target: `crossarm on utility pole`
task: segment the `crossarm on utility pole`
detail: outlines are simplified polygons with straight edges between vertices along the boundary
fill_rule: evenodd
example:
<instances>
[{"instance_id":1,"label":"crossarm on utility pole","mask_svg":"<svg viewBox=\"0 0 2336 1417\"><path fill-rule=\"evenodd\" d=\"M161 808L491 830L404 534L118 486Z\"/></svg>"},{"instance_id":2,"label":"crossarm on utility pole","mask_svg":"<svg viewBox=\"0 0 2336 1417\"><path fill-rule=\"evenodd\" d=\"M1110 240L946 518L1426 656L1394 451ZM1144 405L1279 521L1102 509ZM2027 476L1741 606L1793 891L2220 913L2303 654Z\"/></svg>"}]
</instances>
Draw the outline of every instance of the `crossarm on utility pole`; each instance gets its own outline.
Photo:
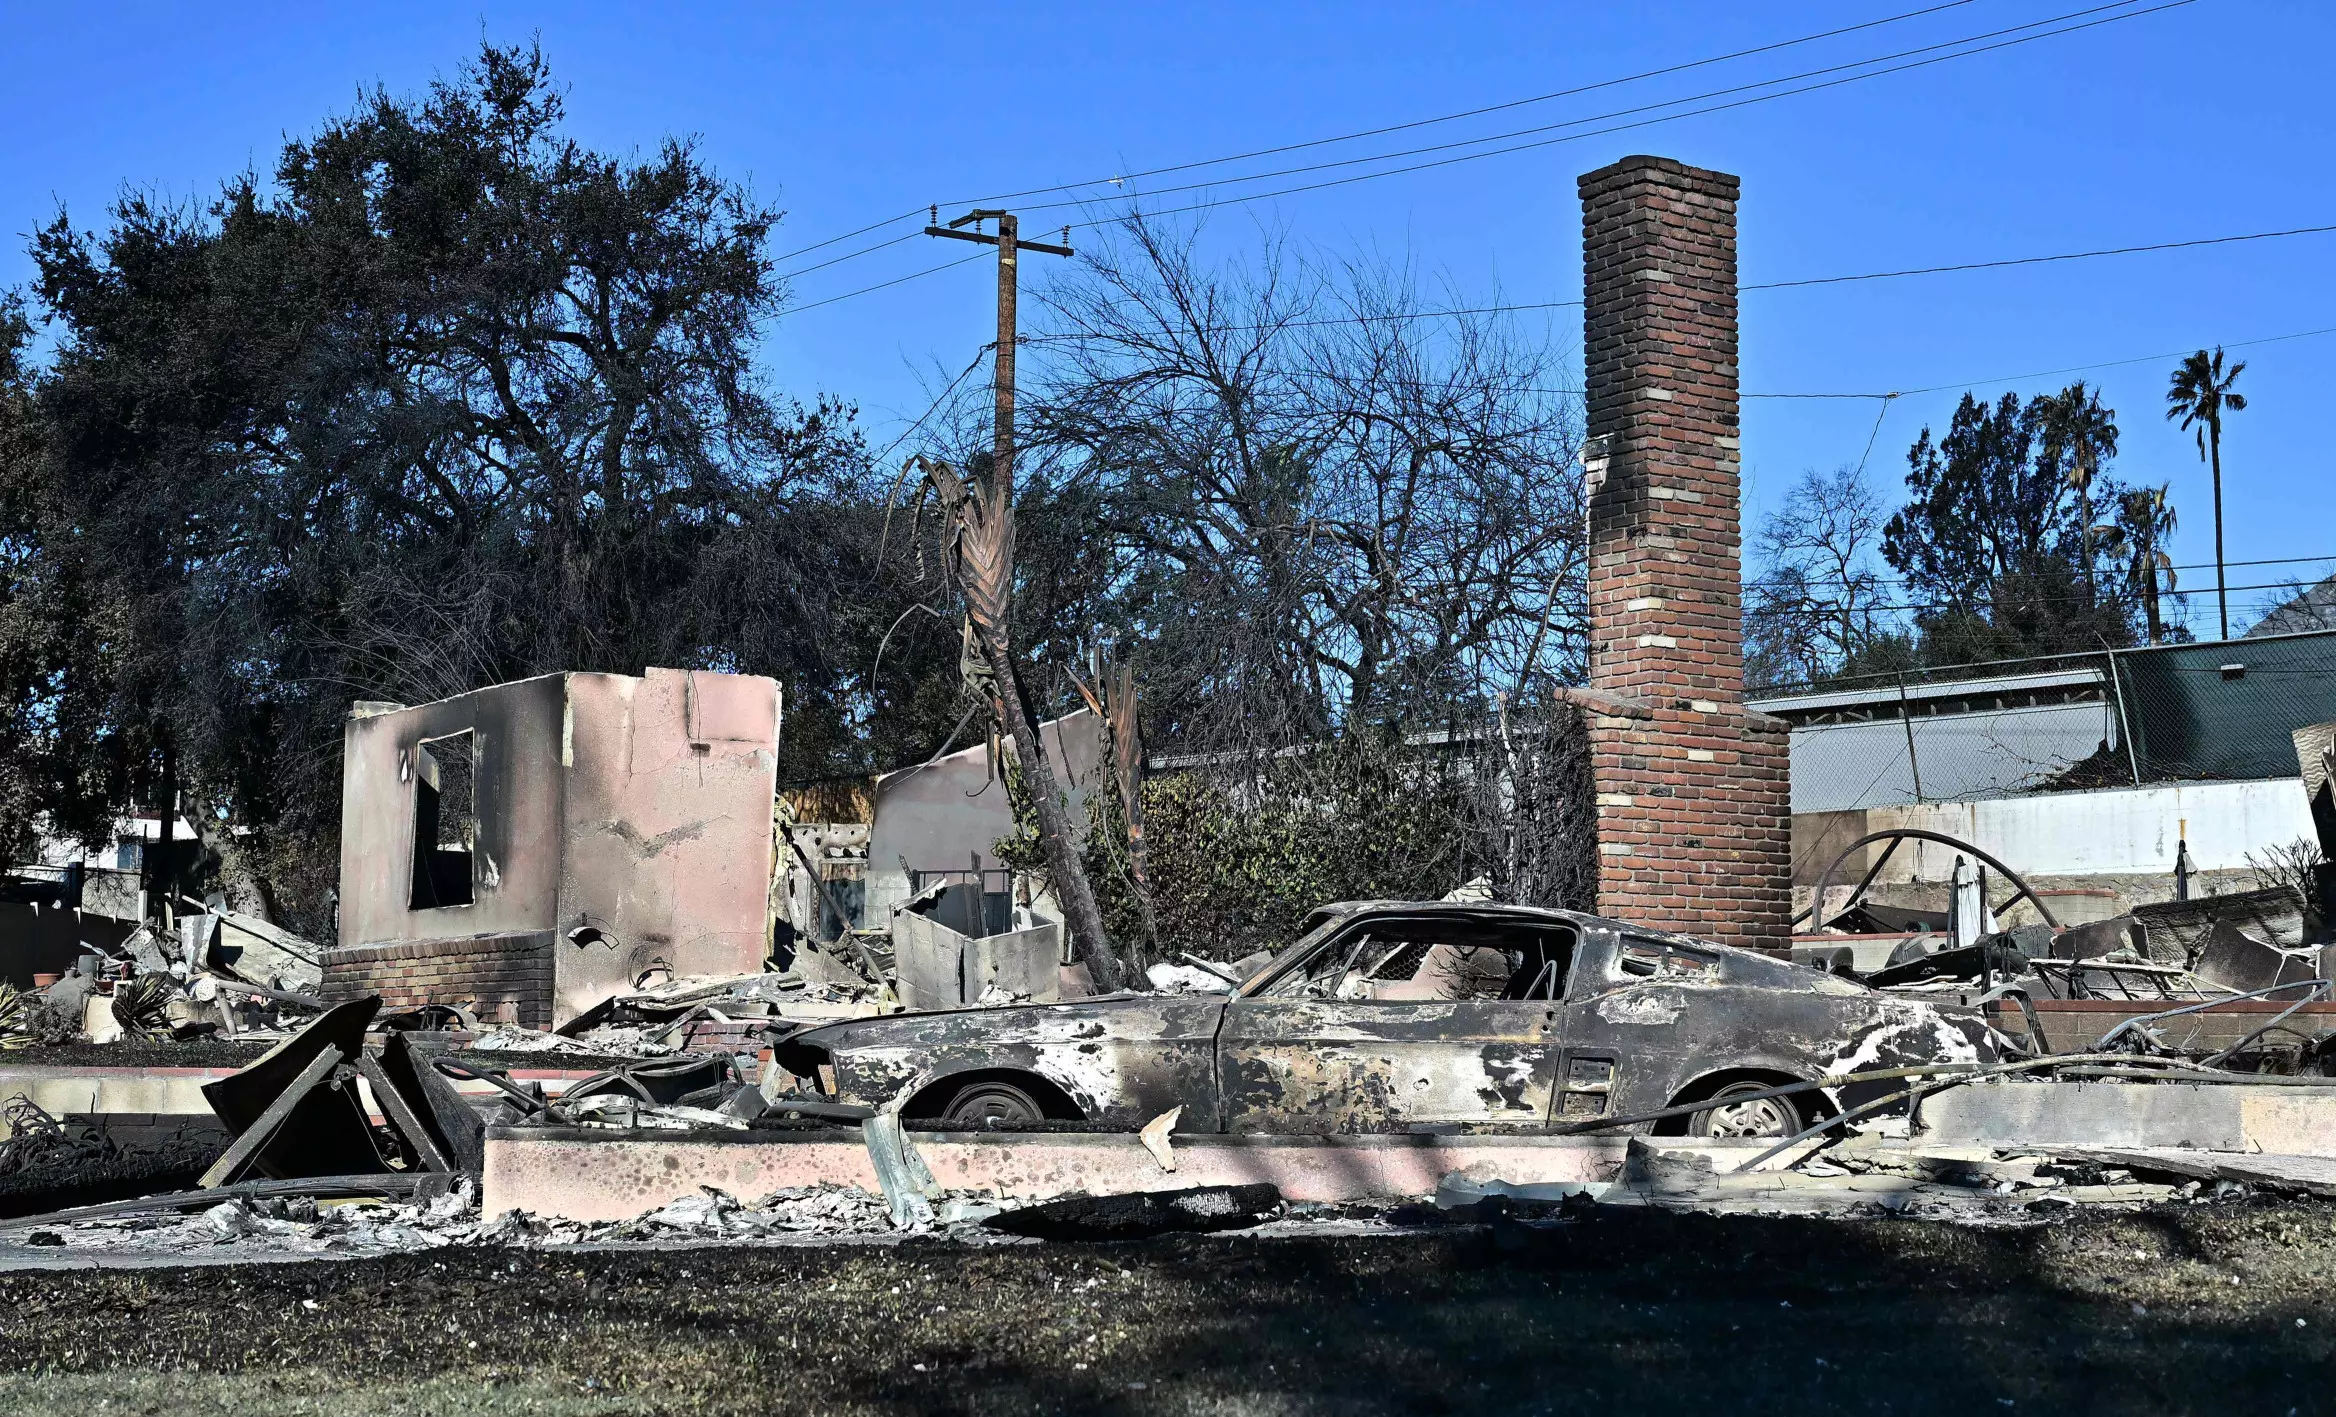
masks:
<instances>
[{"instance_id":1,"label":"crossarm on utility pole","mask_svg":"<svg viewBox=\"0 0 2336 1417\"><path fill-rule=\"evenodd\" d=\"M992 246L1000 245L1000 238L992 235L954 230L944 227L928 225L924 230L925 235L966 241ZM1017 239L1016 245L1018 250L1026 250L1066 257L1075 256L1075 251L1066 244L1060 245Z\"/></svg>"}]
</instances>

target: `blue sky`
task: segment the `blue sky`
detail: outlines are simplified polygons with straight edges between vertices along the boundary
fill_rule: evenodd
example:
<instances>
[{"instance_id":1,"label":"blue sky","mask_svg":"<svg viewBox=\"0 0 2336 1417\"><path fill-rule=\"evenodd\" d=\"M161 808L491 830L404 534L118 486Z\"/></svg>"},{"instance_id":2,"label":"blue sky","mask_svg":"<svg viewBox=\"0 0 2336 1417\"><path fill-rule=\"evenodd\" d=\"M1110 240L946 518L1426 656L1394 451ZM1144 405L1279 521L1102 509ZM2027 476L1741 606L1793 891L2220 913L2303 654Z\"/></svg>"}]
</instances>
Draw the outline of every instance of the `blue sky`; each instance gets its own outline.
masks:
<instances>
[{"instance_id":1,"label":"blue sky","mask_svg":"<svg viewBox=\"0 0 2336 1417\"><path fill-rule=\"evenodd\" d=\"M667 134L695 134L714 165L789 211L781 251L922 205L1293 142L1526 97L1912 10L1921 0L1856 4L1090 6L473 5L161 7L0 3L0 149L1 285L27 276L21 237L65 205L86 226L125 184L201 198L376 82L409 92L457 65L481 40L540 39L568 87L572 130L602 148L649 148ZM1366 251L1415 263L1439 293L1522 302L1579 297L1577 175L1627 152L1656 152L1743 176L1742 278L1757 283L2336 223L2323 58L2336 44L2336 6L2200 0L2161 13L1801 97L1212 213L1209 239L1232 251L1269 228L1331 258ZM1742 378L1750 393L1921 390L1887 406L1868 471L1893 499L1905 449L1925 422L1942 424L1960 390L2040 392L2078 376L2012 377L2336 327L2335 234L1998 271L1746 294ZM780 321L766 349L770 378L789 392L851 399L881 441L922 409L937 366L955 372L988 335L990 276L977 264ZM2244 348L2251 409L2233 419L2224 442L2230 558L2312 557L2323 563L2235 570L2235 586L2336 570L2336 495L2313 411L2336 369L2336 333ZM2082 8L2086 0L1978 0L1922 18L1672 77L1307 156L1335 157L1569 119L2018 25ZM2212 558L2207 478L2193 447L2160 413L2170 358L2085 371L2122 415L2122 478L2174 484L2181 563ZM1754 517L1804 468L1856 463L1876 425L1873 401L1761 399L1747 403L1745 457ZM799 279L800 304L924 268L960 250L918 240ZM1561 310L1547 328L1570 348L1576 315Z\"/></svg>"}]
</instances>

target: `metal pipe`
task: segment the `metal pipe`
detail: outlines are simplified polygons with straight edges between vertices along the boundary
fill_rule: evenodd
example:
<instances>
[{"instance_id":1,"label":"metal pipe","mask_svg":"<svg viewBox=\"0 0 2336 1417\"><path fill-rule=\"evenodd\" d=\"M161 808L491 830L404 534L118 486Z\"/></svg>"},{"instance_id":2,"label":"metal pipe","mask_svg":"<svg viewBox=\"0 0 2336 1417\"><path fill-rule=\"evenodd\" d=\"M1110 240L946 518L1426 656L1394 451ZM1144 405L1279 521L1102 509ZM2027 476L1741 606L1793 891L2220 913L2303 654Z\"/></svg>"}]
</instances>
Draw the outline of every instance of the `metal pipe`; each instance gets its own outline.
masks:
<instances>
[{"instance_id":1,"label":"metal pipe","mask_svg":"<svg viewBox=\"0 0 2336 1417\"><path fill-rule=\"evenodd\" d=\"M2290 1017L2306 1005L2327 992L2327 981L2318 981L2320 986L2285 1010L2269 1022L2254 1030L2227 1048L2203 1060L2203 1065L2209 1067L2217 1066L2266 1033L2280 1027Z\"/></svg>"},{"instance_id":2,"label":"metal pipe","mask_svg":"<svg viewBox=\"0 0 2336 1417\"><path fill-rule=\"evenodd\" d=\"M2326 988L2330 981L2316 979L2307 981L2292 981L2262 989L2128 1019L2117 1025L2095 1042L2093 1052L2107 1051L2110 1044L2129 1030L2165 1019L2210 1010L2228 1004L2265 996L2291 988L2311 986L2317 991ZM2272 1022L2283 1020L2296 1010L2291 1007ZM2296 1007L2311 1001L2314 995L2307 995Z\"/></svg>"},{"instance_id":3,"label":"metal pipe","mask_svg":"<svg viewBox=\"0 0 2336 1417\"><path fill-rule=\"evenodd\" d=\"M438 1058L432 1060L432 1065L444 1076L485 1082L501 1090L530 1112L539 1112L554 1123L565 1124L570 1120L546 1099L529 1092L510 1081L506 1072L486 1070L454 1059Z\"/></svg>"},{"instance_id":4,"label":"metal pipe","mask_svg":"<svg viewBox=\"0 0 2336 1417\"><path fill-rule=\"evenodd\" d=\"M2114 693L2119 730L2128 754L2129 764L2134 786L2139 787L2142 782L2136 746L2128 723L2123 683L2118 670L2116 650L2109 650L2108 665L2111 689ZM2154 567L2151 573L2154 579Z\"/></svg>"},{"instance_id":5,"label":"metal pipe","mask_svg":"<svg viewBox=\"0 0 2336 1417\"><path fill-rule=\"evenodd\" d=\"M1919 770L1919 759L1911 723L1907 687L1902 674L1899 685L1900 695L1901 719L1905 735L1915 800L1919 806L1924 800Z\"/></svg>"}]
</instances>

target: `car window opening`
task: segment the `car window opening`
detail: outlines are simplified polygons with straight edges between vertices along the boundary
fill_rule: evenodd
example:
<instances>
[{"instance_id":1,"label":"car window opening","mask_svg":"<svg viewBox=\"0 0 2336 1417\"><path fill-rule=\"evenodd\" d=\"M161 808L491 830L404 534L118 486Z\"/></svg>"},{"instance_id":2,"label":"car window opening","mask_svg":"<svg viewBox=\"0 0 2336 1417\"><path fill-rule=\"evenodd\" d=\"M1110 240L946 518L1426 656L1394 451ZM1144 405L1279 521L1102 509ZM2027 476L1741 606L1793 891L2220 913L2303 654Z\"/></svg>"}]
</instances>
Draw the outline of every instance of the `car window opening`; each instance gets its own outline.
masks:
<instances>
[{"instance_id":1,"label":"car window opening","mask_svg":"<svg viewBox=\"0 0 2336 1417\"><path fill-rule=\"evenodd\" d=\"M1303 968L1280 981L1269 992L1273 997L1364 1002L1411 1002L1553 1000L1562 997L1573 952L1572 935L1557 930L1473 927L1463 922L1378 922L1358 932L1353 939L1323 950Z\"/></svg>"},{"instance_id":2,"label":"car window opening","mask_svg":"<svg viewBox=\"0 0 2336 1417\"><path fill-rule=\"evenodd\" d=\"M1719 958L1710 952L1643 938L1625 937L1614 956L1614 971L1617 977L1626 980L1658 977L1689 981L1715 978Z\"/></svg>"}]
</instances>

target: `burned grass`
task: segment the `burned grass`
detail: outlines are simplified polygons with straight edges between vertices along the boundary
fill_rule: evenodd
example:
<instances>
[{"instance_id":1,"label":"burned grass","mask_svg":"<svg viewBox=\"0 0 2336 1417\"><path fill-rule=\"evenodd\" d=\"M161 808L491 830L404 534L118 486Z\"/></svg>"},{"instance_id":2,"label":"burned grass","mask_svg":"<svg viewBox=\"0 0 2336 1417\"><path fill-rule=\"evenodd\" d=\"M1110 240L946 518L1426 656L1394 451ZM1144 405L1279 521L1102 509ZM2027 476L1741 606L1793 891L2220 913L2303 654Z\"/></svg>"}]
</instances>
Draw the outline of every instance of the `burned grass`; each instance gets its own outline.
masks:
<instances>
[{"instance_id":1,"label":"burned grass","mask_svg":"<svg viewBox=\"0 0 2336 1417\"><path fill-rule=\"evenodd\" d=\"M202 1412L476 1411L741 1413L1340 1412L1886 1411L1900 1413L2325 1411L2336 1338L2322 1298L2336 1279L2336 1208L2253 1202L2078 1219L2022 1230L1975 1230L1904 1221L1814 1221L1599 1210L1550 1229L1504 1225L1389 1237L1188 1238L1119 1245L965 1248L940 1242L798 1250L703 1249L646 1253L449 1250L348 1263L0 1276L0 1409Z\"/></svg>"}]
</instances>

